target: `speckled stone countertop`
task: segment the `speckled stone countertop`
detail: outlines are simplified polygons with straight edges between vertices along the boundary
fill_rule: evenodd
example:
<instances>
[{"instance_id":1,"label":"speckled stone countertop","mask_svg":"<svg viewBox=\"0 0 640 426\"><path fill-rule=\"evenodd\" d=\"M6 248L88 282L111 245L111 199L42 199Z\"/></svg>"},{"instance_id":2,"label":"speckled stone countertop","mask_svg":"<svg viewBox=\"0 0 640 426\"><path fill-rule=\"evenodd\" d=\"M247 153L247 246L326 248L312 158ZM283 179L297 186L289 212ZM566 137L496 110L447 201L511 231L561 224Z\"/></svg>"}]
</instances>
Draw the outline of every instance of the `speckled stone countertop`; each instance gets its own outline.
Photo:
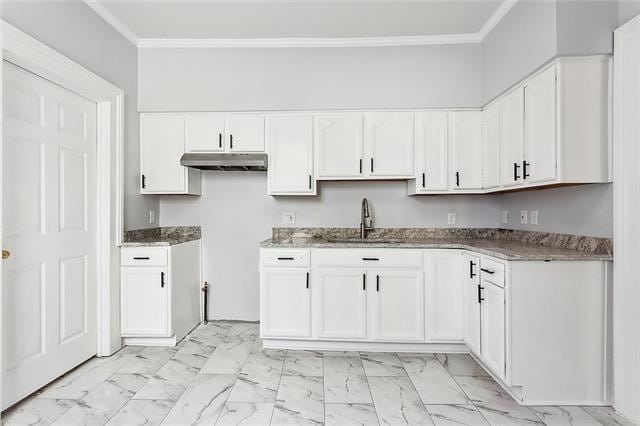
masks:
<instances>
[{"instance_id":1,"label":"speckled stone countertop","mask_svg":"<svg viewBox=\"0 0 640 426\"><path fill-rule=\"evenodd\" d=\"M196 240L201 238L201 230L200 226L178 226L174 227L162 227L128 231L125 232L124 235L122 247L142 247L169 246L184 243L190 241Z\"/></svg>"},{"instance_id":2,"label":"speckled stone countertop","mask_svg":"<svg viewBox=\"0 0 640 426\"><path fill-rule=\"evenodd\" d=\"M547 233L481 228L462 229L458 228L395 228L377 229L368 236L369 242L349 241L358 237L358 230L354 228L273 228L273 237L262 242L259 247L268 248L416 248L464 249L510 261L525 260L613 260L612 243L611 239Z\"/></svg>"}]
</instances>

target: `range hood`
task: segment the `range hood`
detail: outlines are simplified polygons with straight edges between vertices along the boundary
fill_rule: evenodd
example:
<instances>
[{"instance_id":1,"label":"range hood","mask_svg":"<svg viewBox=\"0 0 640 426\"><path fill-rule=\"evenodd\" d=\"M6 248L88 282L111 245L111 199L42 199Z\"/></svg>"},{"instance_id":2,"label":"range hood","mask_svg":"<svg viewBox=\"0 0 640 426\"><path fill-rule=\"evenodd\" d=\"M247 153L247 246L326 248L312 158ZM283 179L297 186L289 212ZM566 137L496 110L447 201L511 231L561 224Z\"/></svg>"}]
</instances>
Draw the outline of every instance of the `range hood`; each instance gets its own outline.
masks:
<instances>
[{"instance_id":1,"label":"range hood","mask_svg":"<svg viewBox=\"0 0 640 426\"><path fill-rule=\"evenodd\" d=\"M266 171L268 162L267 159L267 154L261 153L250 154L232 153L184 153L180 160L182 166L190 167L203 170L234 171Z\"/></svg>"}]
</instances>

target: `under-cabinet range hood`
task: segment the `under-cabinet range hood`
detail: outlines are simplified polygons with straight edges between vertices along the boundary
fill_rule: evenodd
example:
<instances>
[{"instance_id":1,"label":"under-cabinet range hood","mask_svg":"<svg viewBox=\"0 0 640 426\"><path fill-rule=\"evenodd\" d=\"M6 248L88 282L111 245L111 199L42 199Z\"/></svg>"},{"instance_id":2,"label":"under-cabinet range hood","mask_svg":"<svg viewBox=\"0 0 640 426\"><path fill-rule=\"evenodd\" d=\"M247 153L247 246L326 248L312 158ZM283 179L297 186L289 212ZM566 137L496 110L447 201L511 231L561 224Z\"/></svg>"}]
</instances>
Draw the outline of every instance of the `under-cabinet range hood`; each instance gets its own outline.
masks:
<instances>
[{"instance_id":1,"label":"under-cabinet range hood","mask_svg":"<svg viewBox=\"0 0 640 426\"><path fill-rule=\"evenodd\" d=\"M190 167L203 170L234 171L266 171L268 163L267 158L267 154L261 153L250 154L232 153L184 153L180 160L182 166Z\"/></svg>"}]
</instances>

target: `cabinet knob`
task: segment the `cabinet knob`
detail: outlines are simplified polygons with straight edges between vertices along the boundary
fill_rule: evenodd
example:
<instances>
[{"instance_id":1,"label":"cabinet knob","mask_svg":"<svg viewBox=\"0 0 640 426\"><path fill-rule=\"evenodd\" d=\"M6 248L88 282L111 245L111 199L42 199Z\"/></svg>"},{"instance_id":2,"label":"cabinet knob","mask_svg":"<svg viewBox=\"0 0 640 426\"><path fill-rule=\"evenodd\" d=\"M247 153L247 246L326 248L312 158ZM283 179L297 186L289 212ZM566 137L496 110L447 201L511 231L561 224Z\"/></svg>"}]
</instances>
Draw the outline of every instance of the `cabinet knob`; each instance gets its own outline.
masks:
<instances>
[{"instance_id":1,"label":"cabinet knob","mask_svg":"<svg viewBox=\"0 0 640 426\"><path fill-rule=\"evenodd\" d=\"M2 259L5 260L9 258L10 256L10 251L6 250L3 249L2 252Z\"/></svg>"}]
</instances>

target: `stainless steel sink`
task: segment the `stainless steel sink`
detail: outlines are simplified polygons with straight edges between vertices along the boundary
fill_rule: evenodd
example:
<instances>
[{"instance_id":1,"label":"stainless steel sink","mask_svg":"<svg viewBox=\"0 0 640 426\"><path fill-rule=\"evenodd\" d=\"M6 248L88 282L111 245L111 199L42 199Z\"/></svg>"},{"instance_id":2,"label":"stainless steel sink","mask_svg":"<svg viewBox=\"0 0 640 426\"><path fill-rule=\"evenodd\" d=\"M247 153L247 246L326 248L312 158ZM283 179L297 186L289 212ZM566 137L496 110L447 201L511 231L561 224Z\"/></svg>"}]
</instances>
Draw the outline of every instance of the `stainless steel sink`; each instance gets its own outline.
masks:
<instances>
[{"instance_id":1,"label":"stainless steel sink","mask_svg":"<svg viewBox=\"0 0 640 426\"><path fill-rule=\"evenodd\" d=\"M327 239L327 243L338 243L349 244L353 243L362 244L360 243L369 244L400 243L405 242L405 240L397 239L373 239L351 238L339 238L331 239Z\"/></svg>"}]
</instances>

